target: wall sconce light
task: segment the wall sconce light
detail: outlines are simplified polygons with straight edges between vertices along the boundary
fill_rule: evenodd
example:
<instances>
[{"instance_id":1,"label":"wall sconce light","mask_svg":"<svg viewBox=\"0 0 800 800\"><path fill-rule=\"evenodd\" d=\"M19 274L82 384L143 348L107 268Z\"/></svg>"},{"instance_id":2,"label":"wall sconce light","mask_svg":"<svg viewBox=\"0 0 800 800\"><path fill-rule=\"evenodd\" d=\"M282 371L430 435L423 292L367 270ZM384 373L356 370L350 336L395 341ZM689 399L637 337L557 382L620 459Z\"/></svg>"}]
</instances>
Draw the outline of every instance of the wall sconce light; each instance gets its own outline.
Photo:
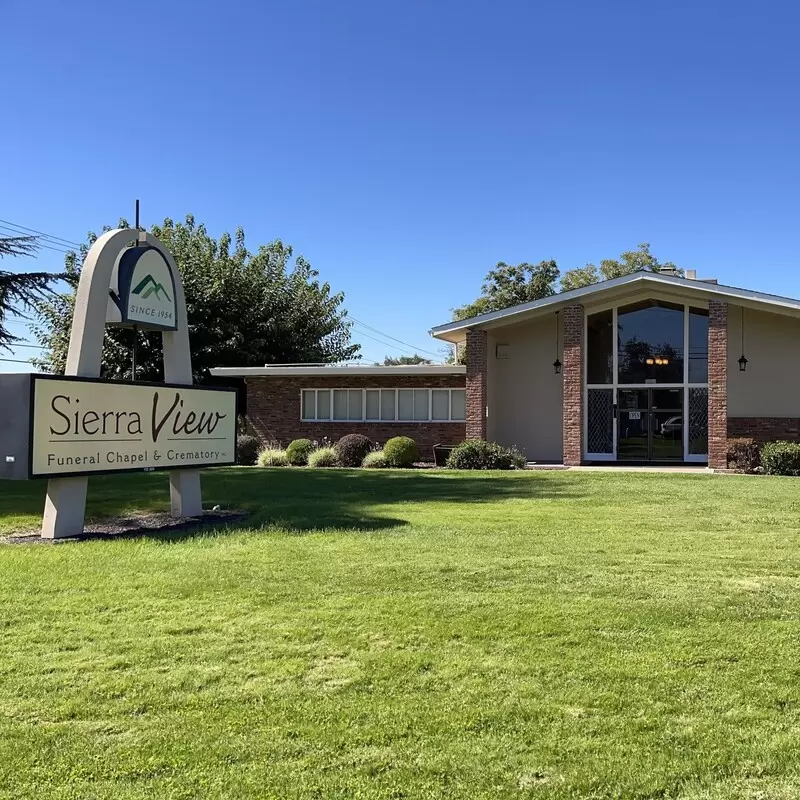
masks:
<instances>
[{"instance_id":1,"label":"wall sconce light","mask_svg":"<svg viewBox=\"0 0 800 800\"><path fill-rule=\"evenodd\" d=\"M744 308L742 305L741 312L741 346L742 354L738 360L739 370L743 372L746 371L748 360L744 354Z\"/></svg>"},{"instance_id":2,"label":"wall sconce light","mask_svg":"<svg viewBox=\"0 0 800 800\"><path fill-rule=\"evenodd\" d=\"M562 368L562 363L559 358L559 311L555 311L556 325L556 358L553 364L554 374L561 374Z\"/></svg>"}]
</instances>

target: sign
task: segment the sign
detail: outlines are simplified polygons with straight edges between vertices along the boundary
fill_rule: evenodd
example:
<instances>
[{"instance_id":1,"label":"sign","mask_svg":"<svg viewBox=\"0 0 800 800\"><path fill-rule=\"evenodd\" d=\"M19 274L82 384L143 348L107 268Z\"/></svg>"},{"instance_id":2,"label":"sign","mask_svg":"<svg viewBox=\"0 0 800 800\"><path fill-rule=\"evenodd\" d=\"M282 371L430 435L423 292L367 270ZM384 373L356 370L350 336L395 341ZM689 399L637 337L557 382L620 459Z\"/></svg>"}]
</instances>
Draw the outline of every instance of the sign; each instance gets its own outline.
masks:
<instances>
[{"instance_id":1,"label":"sign","mask_svg":"<svg viewBox=\"0 0 800 800\"><path fill-rule=\"evenodd\" d=\"M136 325L144 328L166 330L175 330L177 326L176 318L176 293L172 272L163 254L155 247L150 246L144 247L128 247L122 252L116 272L117 282L117 291L112 297L119 310L122 325Z\"/></svg>"},{"instance_id":2,"label":"sign","mask_svg":"<svg viewBox=\"0 0 800 800\"><path fill-rule=\"evenodd\" d=\"M641 412L639 411L629 411L628 414L628 419L631 420L640 420L641 418Z\"/></svg>"},{"instance_id":3,"label":"sign","mask_svg":"<svg viewBox=\"0 0 800 800\"><path fill-rule=\"evenodd\" d=\"M178 385L113 382L78 378L34 375L32 379L30 476L69 476L135 470L182 469L235 464L236 438L236 390L203 388Z\"/></svg>"}]
</instances>

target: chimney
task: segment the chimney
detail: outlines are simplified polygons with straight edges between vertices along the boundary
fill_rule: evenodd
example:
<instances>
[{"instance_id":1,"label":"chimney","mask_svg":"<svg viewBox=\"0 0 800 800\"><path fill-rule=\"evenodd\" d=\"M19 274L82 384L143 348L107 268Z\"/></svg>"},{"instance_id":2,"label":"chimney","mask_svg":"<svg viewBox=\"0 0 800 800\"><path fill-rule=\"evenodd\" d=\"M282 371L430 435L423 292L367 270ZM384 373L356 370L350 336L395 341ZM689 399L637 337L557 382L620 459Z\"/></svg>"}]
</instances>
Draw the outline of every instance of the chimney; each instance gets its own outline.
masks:
<instances>
[{"instance_id":1,"label":"chimney","mask_svg":"<svg viewBox=\"0 0 800 800\"><path fill-rule=\"evenodd\" d=\"M689 280L697 280L697 275L696 270L691 269L693 270L686 270L685 273L685 278Z\"/></svg>"},{"instance_id":2,"label":"chimney","mask_svg":"<svg viewBox=\"0 0 800 800\"><path fill-rule=\"evenodd\" d=\"M677 269L670 267L659 267L659 274L672 277L677 277Z\"/></svg>"}]
</instances>

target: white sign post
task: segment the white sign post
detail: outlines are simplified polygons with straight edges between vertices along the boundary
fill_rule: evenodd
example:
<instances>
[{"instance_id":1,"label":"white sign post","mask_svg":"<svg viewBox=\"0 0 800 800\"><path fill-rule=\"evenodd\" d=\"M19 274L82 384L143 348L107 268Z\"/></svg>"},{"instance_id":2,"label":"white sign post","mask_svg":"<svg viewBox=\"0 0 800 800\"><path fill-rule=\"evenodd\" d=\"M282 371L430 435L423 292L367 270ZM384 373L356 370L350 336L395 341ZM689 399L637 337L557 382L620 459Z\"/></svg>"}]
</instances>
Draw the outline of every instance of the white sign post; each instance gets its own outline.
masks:
<instances>
[{"instance_id":1,"label":"white sign post","mask_svg":"<svg viewBox=\"0 0 800 800\"><path fill-rule=\"evenodd\" d=\"M179 274L172 256L159 240L150 234L130 229L115 229L100 236L89 250L82 269L76 297L65 375L92 378L100 377L105 324L136 324L140 327L162 331L165 382L190 386L193 382L184 292ZM60 538L83 533L88 477L82 476L49 479L41 536L47 538ZM171 513L173 517L198 516L203 512L199 471L182 469L170 472Z\"/></svg>"}]
</instances>

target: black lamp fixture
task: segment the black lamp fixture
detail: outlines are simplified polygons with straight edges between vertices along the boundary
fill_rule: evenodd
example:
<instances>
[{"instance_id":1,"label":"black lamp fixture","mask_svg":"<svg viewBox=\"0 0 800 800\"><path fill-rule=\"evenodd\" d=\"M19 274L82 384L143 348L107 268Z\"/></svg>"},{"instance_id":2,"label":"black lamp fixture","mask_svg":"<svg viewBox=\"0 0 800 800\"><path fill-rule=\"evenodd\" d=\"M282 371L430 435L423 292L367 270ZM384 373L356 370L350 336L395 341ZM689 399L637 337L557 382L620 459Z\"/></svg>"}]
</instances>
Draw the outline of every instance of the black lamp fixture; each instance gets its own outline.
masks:
<instances>
[{"instance_id":1,"label":"black lamp fixture","mask_svg":"<svg viewBox=\"0 0 800 800\"><path fill-rule=\"evenodd\" d=\"M746 371L748 360L744 354L744 308L742 305L741 310L741 346L742 354L738 360L739 370L743 372Z\"/></svg>"},{"instance_id":2,"label":"black lamp fixture","mask_svg":"<svg viewBox=\"0 0 800 800\"><path fill-rule=\"evenodd\" d=\"M562 363L559 359L559 311L555 311L556 323L556 358L553 364L554 374L561 374L562 368Z\"/></svg>"}]
</instances>

